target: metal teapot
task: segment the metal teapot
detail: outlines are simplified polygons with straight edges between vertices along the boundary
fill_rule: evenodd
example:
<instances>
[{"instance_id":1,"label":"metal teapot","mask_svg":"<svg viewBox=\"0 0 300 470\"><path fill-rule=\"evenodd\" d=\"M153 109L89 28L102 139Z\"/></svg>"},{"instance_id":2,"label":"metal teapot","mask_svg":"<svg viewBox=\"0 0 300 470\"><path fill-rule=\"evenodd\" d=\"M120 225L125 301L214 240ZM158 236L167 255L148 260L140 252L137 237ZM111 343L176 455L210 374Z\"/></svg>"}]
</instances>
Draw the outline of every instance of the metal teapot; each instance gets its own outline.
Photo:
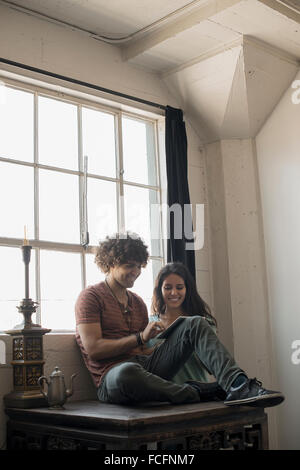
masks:
<instances>
[{"instance_id":1,"label":"metal teapot","mask_svg":"<svg viewBox=\"0 0 300 470\"><path fill-rule=\"evenodd\" d=\"M41 392L47 400L50 407L53 408L64 408L63 405L66 401L73 393L73 380L77 374L73 374L71 377L70 387L67 391L64 380L64 376L57 366L56 366L49 378L49 381L45 376L41 376L38 380L38 383L40 387ZM48 393L45 393L43 389L43 384L44 380L48 386Z\"/></svg>"}]
</instances>

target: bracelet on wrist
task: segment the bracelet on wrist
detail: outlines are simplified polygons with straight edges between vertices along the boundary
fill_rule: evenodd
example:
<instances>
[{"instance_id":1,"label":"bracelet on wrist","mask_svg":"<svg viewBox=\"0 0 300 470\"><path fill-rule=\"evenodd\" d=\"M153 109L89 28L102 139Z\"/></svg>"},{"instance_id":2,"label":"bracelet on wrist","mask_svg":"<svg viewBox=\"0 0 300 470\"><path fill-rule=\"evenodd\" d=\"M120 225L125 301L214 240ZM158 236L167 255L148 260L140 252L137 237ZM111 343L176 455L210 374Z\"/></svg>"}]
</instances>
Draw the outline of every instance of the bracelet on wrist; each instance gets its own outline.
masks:
<instances>
[{"instance_id":1,"label":"bracelet on wrist","mask_svg":"<svg viewBox=\"0 0 300 470\"><path fill-rule=\"evenodd\" d=\"M139 346L143 345L142 339L140 333L136 333L135 335L136 337L138 347Z\"/></svg>"},{"instance_id":2,"label":"bracelet on wrist","mask_svg":"<svg viewBox=\"0 0 300 470\"><path fill-rule=\"evenodd\" d=\"M142 344L144 345L146 342L143 337L143 332L140 332L140 336Z\"/></svg>"},{"instance_id":3,"label":"bracelet on wrist","mask_svg":"<svg viewBox=\"0 0 300 470\"><path fill-rule=\"evenodd\" d=\"M143 340L142 332L137 333L135 334L137 342L137 345L140 346L144 345L145 343L144 338Z\"/></svg>"}]
</instances>

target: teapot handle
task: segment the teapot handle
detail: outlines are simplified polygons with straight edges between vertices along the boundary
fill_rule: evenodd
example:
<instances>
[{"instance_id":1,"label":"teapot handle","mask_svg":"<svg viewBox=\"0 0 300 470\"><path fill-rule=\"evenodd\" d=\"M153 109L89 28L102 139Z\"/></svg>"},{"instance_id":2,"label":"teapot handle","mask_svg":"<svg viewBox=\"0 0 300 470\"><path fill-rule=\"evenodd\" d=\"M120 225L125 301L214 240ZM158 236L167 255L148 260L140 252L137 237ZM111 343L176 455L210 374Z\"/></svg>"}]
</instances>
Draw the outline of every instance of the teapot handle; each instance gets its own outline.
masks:
<instances>
[{"instance_id":1,"label":"teapot handle","mask_svg":"<svg viewBox=\"0 0 300 470\"><path fill-rule=\"evenodd\" d=\"M45 376L41 376L40 378L39 376L38 382L40 389L41 392L46 399L48 398L46 393L44 392L43 387L43 382L45 381L47 384L49 388L49 383L47 378Z\"/></svg>"}]
</instances>

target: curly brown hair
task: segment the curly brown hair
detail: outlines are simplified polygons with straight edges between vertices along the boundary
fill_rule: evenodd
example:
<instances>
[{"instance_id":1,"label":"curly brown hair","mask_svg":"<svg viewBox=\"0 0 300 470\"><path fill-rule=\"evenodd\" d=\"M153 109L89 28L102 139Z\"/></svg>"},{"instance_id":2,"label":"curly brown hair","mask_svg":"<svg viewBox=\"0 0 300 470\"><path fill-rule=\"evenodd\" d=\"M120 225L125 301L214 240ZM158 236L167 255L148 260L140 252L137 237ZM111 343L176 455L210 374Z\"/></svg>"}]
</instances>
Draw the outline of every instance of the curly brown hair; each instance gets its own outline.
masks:
<instances>
[{"instance_id":1,"label":"curly brown hair","mask_svg":"<svg viewBox=\"0 0 300 470\"><path fill-rule=\"evenodd\" d=\"M134 261L141 264L143 268L147 265L149 254L146 246L141 238L137 234L130 232L123 233L117 233L111 236L107 236L104 241L100 242L99 245L95 251L95 262L102 272L108 273L112 266L124 264L130 261Z\"/></svg>"}]
</instances>

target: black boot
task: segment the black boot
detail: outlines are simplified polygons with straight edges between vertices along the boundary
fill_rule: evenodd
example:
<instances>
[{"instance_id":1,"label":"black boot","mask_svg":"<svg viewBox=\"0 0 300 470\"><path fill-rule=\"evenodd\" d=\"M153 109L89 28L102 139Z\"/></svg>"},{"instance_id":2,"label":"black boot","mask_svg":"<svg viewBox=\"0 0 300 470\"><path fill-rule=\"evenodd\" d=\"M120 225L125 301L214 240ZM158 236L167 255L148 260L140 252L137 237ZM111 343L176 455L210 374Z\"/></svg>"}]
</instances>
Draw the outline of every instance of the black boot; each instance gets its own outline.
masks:
<instances>
[{"instance_id":1,"label":"black boot","mask_svg":"<svg viewBox=\"0 0 300 470\"><path fill-rule=\"evenodd\" d=\"M201 382L192 380L185 382L185 383L191 386L199 392L201 402L214 401L224 401L227 395L226 393L220 386L217 382L213 382L209 383Z\"/></svg>"}]
</instances>

